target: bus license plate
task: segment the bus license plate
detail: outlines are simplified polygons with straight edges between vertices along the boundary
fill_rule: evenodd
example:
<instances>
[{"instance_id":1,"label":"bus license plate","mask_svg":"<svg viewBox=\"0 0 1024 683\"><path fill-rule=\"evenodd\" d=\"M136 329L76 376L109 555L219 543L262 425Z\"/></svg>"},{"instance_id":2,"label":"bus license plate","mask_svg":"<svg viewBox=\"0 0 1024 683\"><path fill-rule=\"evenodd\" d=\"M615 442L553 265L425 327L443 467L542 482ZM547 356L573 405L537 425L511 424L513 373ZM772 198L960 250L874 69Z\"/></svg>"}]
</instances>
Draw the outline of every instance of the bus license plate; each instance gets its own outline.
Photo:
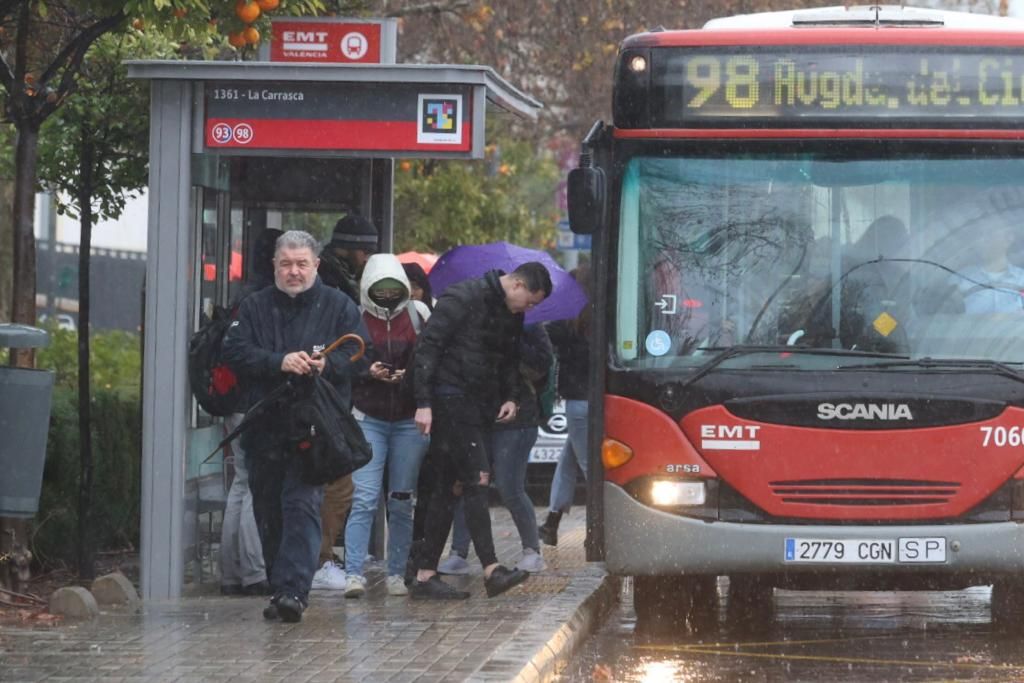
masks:
<instances>
[{"instance_id":1,"label":"bus license plate","mask_svg":"<svg viewBox=\"0 0 1024 683\"><path fill-rule=\"evenodd\" d=\"M946 563L946 539L939 537L909 537L896 539L825 539L785 538L784 561L798 563L906 564L921 563Z\"/></svg>"}]
</instances>

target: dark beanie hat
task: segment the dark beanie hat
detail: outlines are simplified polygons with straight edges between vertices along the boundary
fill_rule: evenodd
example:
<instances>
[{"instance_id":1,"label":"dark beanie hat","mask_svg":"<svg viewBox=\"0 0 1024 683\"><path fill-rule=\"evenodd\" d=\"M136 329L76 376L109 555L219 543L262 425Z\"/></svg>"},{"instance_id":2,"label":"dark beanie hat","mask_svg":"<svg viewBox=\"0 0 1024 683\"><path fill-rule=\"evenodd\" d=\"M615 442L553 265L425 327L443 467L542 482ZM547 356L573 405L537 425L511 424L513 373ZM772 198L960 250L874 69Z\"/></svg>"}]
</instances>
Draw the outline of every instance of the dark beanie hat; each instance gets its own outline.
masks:
<instances>
[{"instance_id":1,"label":"dark beanie hat","mask_svg":"<svg viewBox=\"0 0 1024 683\"><path fill-rule=\"evenodd\" d=\"M357 214L349 214L337 222L334 228L330 242L331 246L348 249L361 249L367 251L376 251L378 246L378 233L376 227L367 219Z\"/></svg>"}]
</instances>

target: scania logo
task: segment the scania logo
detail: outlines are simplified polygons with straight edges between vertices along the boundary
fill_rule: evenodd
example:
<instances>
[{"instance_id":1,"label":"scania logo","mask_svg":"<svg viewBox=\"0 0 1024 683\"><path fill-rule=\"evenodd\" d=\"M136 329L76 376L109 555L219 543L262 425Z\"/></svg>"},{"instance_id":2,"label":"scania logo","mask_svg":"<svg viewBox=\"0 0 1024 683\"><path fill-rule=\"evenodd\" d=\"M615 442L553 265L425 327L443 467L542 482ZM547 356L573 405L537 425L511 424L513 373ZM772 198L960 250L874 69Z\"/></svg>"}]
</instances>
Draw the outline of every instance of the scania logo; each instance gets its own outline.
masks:
<instances>
[{"instance_id":1,"label":"scania logo","mask_svg":"<svg viewBox=\"0 0 1024 683\"><path fill-rule=\"evenodd\" d=\"M853 420L857 419L872 420L914 420L908 404L873 404L857 403L853 404L845 403L836 404L828 403L822 403L817 406L817 417L822 420Z\"/></svg>"}]
</instances>

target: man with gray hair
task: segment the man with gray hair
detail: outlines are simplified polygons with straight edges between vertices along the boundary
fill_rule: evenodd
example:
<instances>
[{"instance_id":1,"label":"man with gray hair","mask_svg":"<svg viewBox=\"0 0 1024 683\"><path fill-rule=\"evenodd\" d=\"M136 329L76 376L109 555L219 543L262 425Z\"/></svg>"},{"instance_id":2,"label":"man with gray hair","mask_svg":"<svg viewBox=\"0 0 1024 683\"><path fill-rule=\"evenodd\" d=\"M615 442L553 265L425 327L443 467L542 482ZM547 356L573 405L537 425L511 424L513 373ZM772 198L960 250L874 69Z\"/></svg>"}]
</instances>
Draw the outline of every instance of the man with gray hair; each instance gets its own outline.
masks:
<instances>
[{"instance_id":1,"label":"man with gray hair","mask_svg":"<svg viewBox=\"0 0 1024 683\"><path fill-rule=\"evenodd\" d=\"M356 349L347 343L327 358L318 353L343 334L355 333L367 340L368 336L359 311L349 297L323 284L317 276L320 246L313 236L303 231L287 231L277 239L274 260L274 285L246 297L224 340L223 357L241 379L249 408L292 376L319 373L332 384L346 405L351 402L351 376L362 367L347 361ZM273 596L263 617L297 623L306 607L321 544L320 511L323 486L313 486L302 481L300 459L288 456L285 437L271 415L243 433L242 442L254 488L254 509L261 532Z\"/></svg>"}]
</instances>

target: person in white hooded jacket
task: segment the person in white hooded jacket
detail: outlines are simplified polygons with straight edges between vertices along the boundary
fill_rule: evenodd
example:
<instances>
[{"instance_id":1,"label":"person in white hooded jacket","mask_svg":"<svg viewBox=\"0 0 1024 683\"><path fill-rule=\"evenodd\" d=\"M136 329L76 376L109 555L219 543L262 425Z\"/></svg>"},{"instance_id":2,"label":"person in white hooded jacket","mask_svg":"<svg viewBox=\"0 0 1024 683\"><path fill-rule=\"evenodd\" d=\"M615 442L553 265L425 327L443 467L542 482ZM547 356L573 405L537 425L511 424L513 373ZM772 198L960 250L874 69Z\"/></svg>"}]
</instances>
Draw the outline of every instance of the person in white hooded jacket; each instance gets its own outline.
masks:
<instances>
[{"instance_id":1,"label":"person in white hooded jacket","mask_svg":"<svg viewBox=\"0 0 1024 683\"><path fill-rule=\"evenodd\" d=\"M387 563L387 590L390 595L407 595L404 575L412 538L414 498L420 466L430 439L420 433L413 419L417 407L411 390L412 356L419 331L431 313L423 303L410 299L410 285L401 263L393 254L375 254L367 261L360 283L360 294L363 319L372 340L369 374L356 381L353 387L353 412L374 452L371 462L353 473L354 497L345 532L346 598L362 597L366 588L364 567L373 519L377 509L386 470L389 490L387 496L388 524Z\"/></svg>"}]
</instances>

